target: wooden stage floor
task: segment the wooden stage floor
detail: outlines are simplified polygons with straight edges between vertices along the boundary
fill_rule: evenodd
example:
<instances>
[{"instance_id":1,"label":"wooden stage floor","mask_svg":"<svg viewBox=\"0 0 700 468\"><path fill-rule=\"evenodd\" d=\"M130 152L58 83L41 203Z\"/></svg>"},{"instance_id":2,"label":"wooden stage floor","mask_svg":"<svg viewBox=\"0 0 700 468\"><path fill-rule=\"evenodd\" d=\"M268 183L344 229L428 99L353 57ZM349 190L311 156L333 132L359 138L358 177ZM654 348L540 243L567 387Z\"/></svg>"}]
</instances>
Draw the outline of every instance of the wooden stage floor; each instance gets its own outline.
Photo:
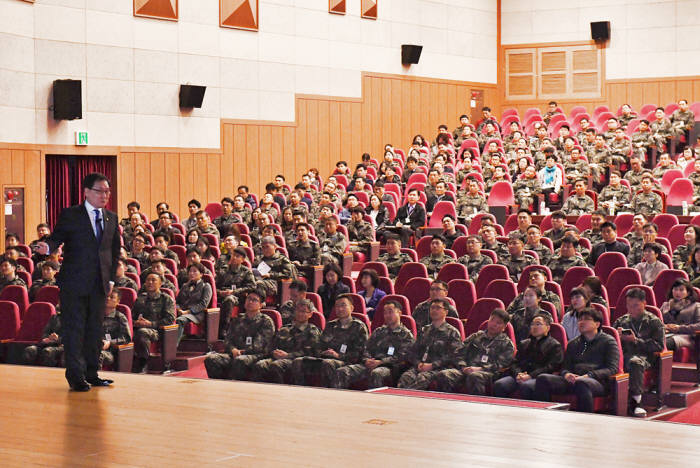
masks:
<instances>
[{"instance_id":1,"label":"wooden stage floor","mask_svg":"<svg viewBox=\"0 0 700 468\"><path fill-rule=\"evenodd\" d=\"M348 391L262 384L105 373L117 381L112 388L96 388L86 393L69 392L61 369L0 365L0 464L4 467L50 466L55 467L101 467L124 466L145 467L202 466L375 467L500 466L516 467L691 466L700 458L700 428L692 426L568 412Z\"/></svg>"}]
</instances>

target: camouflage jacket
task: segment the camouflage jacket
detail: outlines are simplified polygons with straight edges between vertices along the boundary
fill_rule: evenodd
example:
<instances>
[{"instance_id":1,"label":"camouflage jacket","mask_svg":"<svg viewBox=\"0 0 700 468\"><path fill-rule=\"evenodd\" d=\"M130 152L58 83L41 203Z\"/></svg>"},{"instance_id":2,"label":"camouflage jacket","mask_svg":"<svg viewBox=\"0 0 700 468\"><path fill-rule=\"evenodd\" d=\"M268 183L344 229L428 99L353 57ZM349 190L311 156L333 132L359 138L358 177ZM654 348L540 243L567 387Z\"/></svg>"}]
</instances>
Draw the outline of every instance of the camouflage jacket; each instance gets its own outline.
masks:
<instances>
[{"instance_id":1,"label":"camouflage jacket","mask_svg":"<svg viewBox=\"0 0 700 468\"><path fill-rule=\"evenodd\" d=\"M465 194L457 198L457 216L460 218L465 218L470 217L477 213L483 213L488 212L488 205L485 198L482 195L478 194L474 196L467 194Z\"/></svg>"},{"instance_id":2,"label":"camouflage jacket","mask_svg":"<svg viewBox=\"0 0 700 468\"><path fill-rule=\"evenodd\" d=\"M175 303L169 294L159 292L152 296L145 292L139 294L132 310L132 317L135 322L140 316L152 323L151 328L159 329L160 327L175 324Z\"/></svg>"},{"instance_id":3,"label":"camouflage jacket","mask_svg":"<svg viewBox=\"0 0 700 468\"><path fill-rule=\"evenodd\" d=\"M412 316L416 324L418 330L420 330L427 325L429 325L431 322L429 311L432 301L433 300L429 299L418 304L412 312ZM459 318L458 313L455 307L450 304L448 308L448 317Z\"/></svg>"},{"instance_id":4,"label":"camouflage jacket","mask_svg":"<svg viewBox=\"0 0 700 468\"><path fill-rule=\"evenodd\" d=\"M271 269L269 273L269 278L274 280L289 279L297 279L296 269L289 259L278 252L276 252L270 257L263 257L259 259L261 262L265 262Z\"/></svg>"},{"instance_id":5,"label":"camouflage jacket","mask_svg":"<svg viewBox=\"0 0 700 468\"><path fill-rule=\"evenodd\" d=\"M598 203L600 207L603 202L612 202L613 198L615 198L615 209L619 210L630 203L631 194L629 189L621 184L617 187L615 187L608 185L602 189L598 196Z\"/></svg>"},{"instance_id":6,"label":"camouflage jacket","mask_svg":"<svg viewBox=\"0 0 700 468\"><path fill-rule=\"evenodd\" d=\"M364 221L357 222L351 221L347 225L348 237L351 242L357 242L359 247L367 248L373 240L373 230L371 224Z\"/></svg>"},{"instance_id":7,"label":"camouflage jacket","mask_svg":"<svg viewBox=\"0 0 700 468\"><path fill-rule=\"evenodd\" d=\"M320 249L319 244L311 240L306 243L303 243L299 240L295 240L288 244L287 247L289 258L292 262L297 261L303 266L310 266L319 265L320 259Z\"/></svg>"},{"instance_id":8,"label":"camouflage jacket","mask_svg":"<svg viewBox=\"0 0 700 468\"><path fill-rule=\"evenodd\" d=\"M589 240L591 244L591 245L595 245L597 243L602 242L602 234L600 230L595 230L595 231L591 228L585 230L581 233L581 237L583 237Z\"/></svg>"},{"instance_id":9,"label":"camouflage jacket","mask_svg":"<svg viewBox=\"0 0 700 468\"><path fill-rule=\"evenodd\" d=\"M391 366L398 363L403 360L410 347L414 342L413 334L403 324L399 324L396 328L392 330L386 325L380 327L373 332L366 343L363 355L363 360L370 359L376 359L381 361L383 366Z\"/></svg>"},{"instance_id":10,"label":"camouflage jacket","mask_svg":"<svg viewBox=\"0 0 700 468\"><path fill-rule=\"evenodd\" d=\"M528 337L530 333L530 324L535 315L541 314L549 317L552 319L551 315L547 312L539 308L532 310L524 307L520 307L513 311L511 315L511 319L510 323L512 324L514 330L516 342L520 342Z\"/></svg>"},{"instance_id":11,"label":"camouflage jacket","mask_svg":"<svg viewBox=\"0 0 700 468\"><path fill-rule=\"evenodd\" d=\"M395 279L398 274L400 269L403 264L413 261L411 257L405 253L401 252L395 255L392 255L388 253L385 253L379 256L377 261L384 263L387 267L389 274L390 278Z\"/></svg>"},{"instance_id":12,"label":"camouflage jacket","mask_svg":"<svg viewBox=\"0 0 700 468\"><path fill-rule=\"evenodd\" d=\"M431 363L434 371L449 367L454 357L458 352L461 346L461 337L459 331L451 325L446 322L435 328L432 323L421 328L418 338L411 347L407 355L407 359L411 364L416 365L420 363Z\"/></svg>"},{"instance_id":13,"label":"camouflage jacket","mask_svg":"<svg viewBox=\"0 0 700 468\"><path fill-rule=\"evenodd\" d=\"M344 234L340 232L336 232L335 234L329 236L325 231L318 232L319 245L321 253L330 253L335 255L340 258L341 258L347 247L347 240Z\"/></svg>"},{"instance_id":14,"label":"camouflage jacket","mask_svg":"<svg viewBox=\"0 0 700 468\"><path fill-rule=\"evenodd\" d=\"M338 359L350 364L354 364L359 362L364 350L365 344L368 338L368 331L364 323L356 319L352 320L347 328L342 327L340 320L336 319L328 322L321 336L317 346L317 355L328 349L332 349L340 355Z\"/></svg>"},{"instance_id":15,"label":"camouflage jacket","mask_svg":"<svg viewBox=\"0 0 700 468\"><path fill-rule=\"evenodd\" d=\"M632 342L625 341L621 341L622 345L623 353L627 358L635 355L646 357L650 363L655 363L655 358L654 353L662 351L664 347L665 334L664 325L660 319L655 315L645 311L639 320L633 320L629 313L618 318L613 325L613 328L631 329L636 336L636 340Z\"/></svg>"},{"instance_id":16,"label":"camouflage jacket","mask_svg":"<svg viewBox=\"0 0 700 468\"><path fill-rule=\"evenodd\" d=\"M271 352L277 349L284 351L288 353L287 359L293 359L304 356L314 356L321 336L321 332L314 324L307 323L300 326L290 324L283 327L275 333L270 349Z\"/></svg>"},{"instance_id":17,"label":"camouflage jacket","mask_svg":"<svg viewBox=\"0 0 700 468\"><path fill-rule=\"evenodd\" d=\"M420 263L426 266L428 273L431 277L436 278L441 268L445 265L449 263L453 263L455 259L448 255L444 254L437 256L430 254L420 259Z\"/></svg>"},{"instance_id":18,"label":"camouflage jacket","mask_svg":"<svg viewBox=\"0 0 700 468\"><path fill-rule=\"evenodd\" d=\"M541 301L551 302L555 307L557 311L559 316L563 316L563 310L560 297L552 291L545 290L541 297ZM524 308L524 303L523 301L524 293L520 293L514 299L507 307L506 311L512 315L518 310ZM585 267L585 260L584 265Z\"/></svg>"},{"instance_id":19,"label":"camouflage jacket","mask_svg":"<svg viewBox=\"0 0 700 468\"><path fill-rule=\"evenodd\" d=\"M466 266L469 274L469 278L472 282L476 283L477 278L479 273L484 266L491 264L493 264L493 260L488 256L479 254L480 255L472 259L469 255L465 255L457 259L457 262L462 264Z\"/></svg>"},{"instance_id":20,"label":"camouflage jacket","mask_svg":"<svg viewBox=\"0 0 700 468\"><path fill-rule=\"evenodd\" d=\"M653 192L646 194L642 192L635 195L632 200L631 205L632 211L636 214L642 213L646 216L652 216L662 212L662 200L660 196Z\"/></svg>"},{"instance_id":21,"label":"camouflage jacket","mask_svg":"<svg viewBox=\"0 0 700 468\"><path fill-rule=\"evenodd\" d=\"M484 371L498 374L507 370L512 363L514 355L514 346L509 337L504 332L492 338L487 335L486 331L482 330L471 335L465 340L463 345L454 358L454 366L459 369L470 366L481 367Z\"/></svg>"},{"instance_id":22,"label":"camouflage jacket","mask_svg":"<svg viewBox=\"0 0 700 468\"><path fill-rule=\"evenodd\" d=\"M247 292L251 290L255 287L255 279L251 270L244 265L242 265L235 269L229 266L216 275L216 283L217 293L220 295L221 291L232 290L237 294Z\"/></svg>"},{"instance_id":23,"label":"camouflage jacket","mask_svg":"<svg viewBox=\"0 0 700 468\"><path fill-rule=\"evenodd\" d=\"M553 281L560 283L563 279L565 272L571 268L577 266L588 266L584 258L577 255L571 257L565 258L560 255L554 255L548 263L548 266L552 274Z\"/></svg>"},{"instance_id":24,"label":"camouflage jacket","mask_svg":"<svg viewBox=\"0 0 700 468\"><path fill-rule=\"evenodd\" d=\"M592 198L587 195L580 197L575 194L571 194L565 201L562 210L566 215L573 216L578 216L584 214L591 214L595 209L595 204Z\"/></svg>"},{"instance_id":25,"label":"camouflage jacket","mask_svg":"<svg viewBox=\"0 0 700 468\"><path fill-rule=\"evenodd\" d=\"M128 321L125 315L115 309L110 313L105 313L102 324L103 328L103 339L107 340L109 335L109 340L112 344L119 345L129 343L132 341L131 332Z\"/></svg>"},{"instance_id":26,"label":"camouflage jacket","mask_svg":"<svg viewBox=\"0 0 700 468\"><path fill-rule=\"evenodd\" d=\"M537 261L531 256L527 254L523 254L517 257L513 257L512 255L500 259L501 261L500 263L507 267L508 270L511 277L514 281L518 281L521 273L525 267L530 265L537 264Z\"/></svg>"},{"instance_id":27,"label":"camouflage jacket","mask_svg":"<svg viewBox=\"0 0 700 468\"><path fill-rule=\"evenodd\" d=\"M547 265L553 256L553 252L545 245L540 242L537 246L533 246L529 244L525 244L524 249L527 250L533 251L538 254L539 264L543 265Z\"/></svg>"}]
</instances>

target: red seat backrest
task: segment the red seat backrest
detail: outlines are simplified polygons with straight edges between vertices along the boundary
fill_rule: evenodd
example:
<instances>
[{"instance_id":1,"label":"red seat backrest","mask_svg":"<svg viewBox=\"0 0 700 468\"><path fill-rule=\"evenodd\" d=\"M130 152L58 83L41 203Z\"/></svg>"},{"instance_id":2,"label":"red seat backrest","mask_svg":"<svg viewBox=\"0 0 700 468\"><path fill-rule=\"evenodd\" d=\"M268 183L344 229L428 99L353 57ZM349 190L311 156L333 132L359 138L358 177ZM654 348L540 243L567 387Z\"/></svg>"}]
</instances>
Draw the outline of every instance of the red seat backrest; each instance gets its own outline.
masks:
<instances>
[{"instance_id":1,"label":"red seat backrest","mask_svg":"<svg viewBox=\"0 0 700 468\"><path fill-rule=\"evenodd\" d=\"M35 342L40 340L42 335L43 330L51 317L56 314L53 304L45 302L33 302L27 309L20 328L17 334L17 341L28 341Z\"/></svg>"},{"instance_id":2,"label":"red seat backrest","mask_svg":"<svg viewBox=\"0 0 700 468\"><path fill-rule=\"evenodd\" d=\"M492 311L496 308L506 309L502 301L492 298L479 298L475 303L470 311L465 328L465 334L468 336L477 331L480 324L484 321L488 319Z\"/></svg>"},{"instance_id":3,"label":"red seat backrest","mask_svg":"<svg viewBox=\"0 0 700 468\"><path fill-rule=\"evenodd\" d=\"M482 297L489 283L495 279L511 279L508 270L504 265L498 264L489 264L482 268L478 276L476 284L477 297Z\"/></svg>"},{"instance_id":4,"label":"red seat backrest","mask_svg":"<svg viewBox=\"0 0 700 468\"><path fill-rule=\"evenodd\" d=\"M28 291L24 286L14 285L8 285L0 293L0 300L4 300L14 302L18 306L21 319L24 320L25 313L29 306Z\"/></svg>"},{"instance_id":5,"label":"red seat backrest","mask_svg":"<svg viewBox=\"0 0 700 468\"><path fill-rule=\"evenodd\" d=\"M397 294L401 294L405 290L405 286L409 279L416 277L428 278L427 268L423 264L416 262L408 262L401 267L394 283L394 287Z\"/></svg>"},{"instance_id":6,"label":"red seat backrest","mask_svg":"<svg viewBox=\"0 0 700 468\"><path fill-rule=\"evenodd\" d=\"M57 286L44 286L40 288L35 297L35 302L47 302L51 303L55 306L57 306L59 302L59 298L60 290Z\"/></svg>"},{"instance_id":7,"label":"red seat backrest","mask_svg":"<svg viewBox=\"0 0 700 468\"><path fill-rule=\"evenodd\" d=\"M20 315L18 306L14 302L8 301L0 301L0 340L4 340L15 339L20 329Z\"/></svg>"}]
</instances>

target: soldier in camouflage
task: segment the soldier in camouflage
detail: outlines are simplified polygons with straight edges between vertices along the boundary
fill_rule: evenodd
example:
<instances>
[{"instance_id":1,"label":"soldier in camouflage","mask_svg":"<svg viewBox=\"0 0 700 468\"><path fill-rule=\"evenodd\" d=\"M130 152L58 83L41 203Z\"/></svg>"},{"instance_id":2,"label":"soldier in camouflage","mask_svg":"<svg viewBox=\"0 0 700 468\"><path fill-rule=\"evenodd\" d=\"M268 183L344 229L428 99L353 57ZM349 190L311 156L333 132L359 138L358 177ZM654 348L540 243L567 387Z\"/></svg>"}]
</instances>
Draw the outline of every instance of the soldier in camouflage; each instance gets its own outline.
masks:
<instances>
[{"instance_id":1,"label":"soldier in camouflage","mask_svg":"<svg viewBox=\"0 0 700 468\"><path fill-rule=\"evenodd\" d=\"M565 174L567 183L571 183L580 178L587 178L590 174L590 168L588 162L581 157L581 152L579 148L575 147L571 151L571 156L569 160L564 163Z\"/></svg>"},{"instance_id":2,"label":"soldier in camouflage","mask_svg":"<svg viewBox=\"0 0 700 468\"><path fill-rule=\"evenodd\" d=\"M527 243L525 243L524 250L530 250L536 253L539 260L540 265L546 265L552 257L552 251L549 247L542 243L542 232L537 224L531 224L527 229Z\"/></svg>"},{"instance_id":3,"label":"soldier in camouflage","mask_svg":"<svg viewBox=\"0 0 700 468\"><path fill-rule=\"evenodd\" d=\"M304 356L314 356L320 339L321 333L317 327L308 321L316 310L312 302L306 299L299 299L294 308L293 321L277 331L272 341L270 357L259 361L254 365L252 373L252 380L279 383L284 383L286 374L295 359Z\"/></svg>"},{"instance_id":4,"label":"soldier in camouflage","mask_svg":"<svg viewBox=\"0 0 700 468\"><path fill-rule=\"evenodd\" d=\"M234 201L229 197L224 197L221 201L222 215L214 219L213 224L216 226L222 238L227 235L229 226L238 222L240 222L239 216L232 213Z\"/></svg>"},{"instance_id":5,"label":"soldier in camouflage","mask_svg":"<svg viewBox=\"0 0 700 468\"><path fill-rule=\"evenodd\" d=\"M663 204L661 197L652 191L653 185L653 180L651 175L645 175L642 179L642 192L635 195L631 202L631 208L633 212L643 214L648 217L661 213Z\"/></svg>"},{"instance_id":6,"label":"soldier in camouflage","mask_svg":"<svg viewBox=\"0 0 700 468\"><path fill-rule=\"evenodd\" d=\"M120 345L130 343L132 340L131 332L128 321L125 315L117 310L116 308L120 301L121 295L120 291L113 289L106 298L106 302L104 316L102 324L103 328L103 332L102 349L99 358L100 367L105 366L112 366L115 361L115 350Z\"/></svg>"},{"instance_id":7,"label":"soldier in camouflage","mask_svg":"<svg viewBox=\"0 0 700 468\"><path fill-rule=\"evenodd\" d=\"M485 198L479 191L479 186L476 179L470 178L468 182L468 191L462 195L459 196L457 200L457 216L460 222L464 223L478 213L488 213L488 206Z\"/></svg>"},{"instance_id":8,"label":"soldier in camouflage","mask_svg":"<svg viewBox=\"0 0 700 468\"><path fill-rule=\"evenodd\" d=\"M482 248L490 250L494 252L499 260L503 259L509 255L507 245L497 240L496 235L496 229L492 226L484 226L482 222L482 227L480 231L483 242L482 243Z\"/></svg>"},{"instance_id":9,"label":"soldier in camouflage","mask_svg":"<svg viewBox=\"0 0 700 468\"><path fill-rule=\"evenodd\" d=\"M64 366L64 348L62 342L61 317L60 308L56 306L56 314L50 317L43 329L41 339L37 344L26 347L23 352L23 363L29 365L37 365L51 367L60 367Z\"/></svg>"},{"instance_id":10,"label":"soldier in camouflage","mask_svg":"<svg viewBox=\"0 0 700 468\"><path fill-rule=\"evenodd\" d=\"M602 209L606 209L609 213L612 207L612 213L623 210L629 205L631 196L629 188L621 184L621 173L615 169L610 172L610 183L602 189L598 196L598 206Z\"/></svg>"},{"instance_id":11,"label":"soldier in camouflage","mask_svg":"<svg viewBox=\"0 0 700 468\"><path fill-rule=\"evenodd\" d=\"M347 365L359 363L368 337L368 331L364 323L352 317L353 306L352 299L347 295L339 295L335 302L336 319L328 322L317 345L316 352L311 356L297 357L292 364L292 374L293 384L304 385L306 381L306 376L312 374L321 374L322 385L330 386L335 376L335 371L339 368Z\"/></svg>"},{"instance_id":12,"label":"soldier in camouflage","mask_svg":"<svg viewBox=\"0 0 700 468\"><path fill-rule=\"evenodd\" d=\"M522 306L514 309L510 314L510 321L514 331L516 344L528 337L530 332L530 324L533 318L537 315L543 315L552 320L551 314L541 309L540 303L543 298L543 294L541 290L533 286L528 286L521 295L522 299Z\"/></svg>"},{"instance_id":13,"label":"soldier in camouflage","mask_svg":"<svg viewBox=\"0 0 700 468\"><path fill-rule=\"evenodd\" d=\"M629 373L630 378L629 393L629 406L634 416L645 417L647 412L641 407L641 399L643 391L644 371L650 368L658 360L654 354L664 350L664 324L657 316L645 310L646 302L646 295L641 289L633 288L626 293L627 314L617 319L613 325L617 330L620 337L624 359L624 370Z\"/></svg>"},{"instance_id":14,"label":"soldier in camouflage","mask_svg":"<svg viewBox=\"0 0 700 468\"><path fill-rule=\"evenodd\" d=\"M139 295L132 309L134 336L134 353L135 357L134 368L135 372L146 372L151 343L160 339L160 327L175 324L175 303L170 295L161 292L162 279L160 275L153 273L146 277L144 284L145 291Z\"/></svg>"},{"instance_id":15,"label":"soldier in camouflage","mask_svg":"<svg viewBox=\"0 0 700 468\"><path fill-rule=\"evenodd\" d=\"M652 222L644 225L642 229L642 237L641 242L633 248L630 245L630 252L628 256L628 265L633 267L643 261L643 245L650 243L656 243L656 239L658 235L658 227L659 226ZM657 244L660 248L662 254L671 254L665 246L661 243Z\"/></svg>"},{"instance_id":16,"label":"soldier in camouflage","mask_svg":"<svg viewBox=\"0 0 700 468\"><path fill-rule=\"evenodd\" d=\"M396 234L388 234L385 236L387 252L379 256L378 261L385 264L388 270L389 276L393 281L396 277L400 269L405 263L412 262L412 258L408 254L401 252L401 240Z\"/></svg>"},{"instance_id":17,"label":"soldier in camouflage","mask_svg":"<svg viewBox=\"0 0 700 468\"><path fill-rule=\"evenodd\" d=\"M210 234L215 236L218 240L220 235L218 230L214 224L212 224L209 216L207 212L203 210L201 210L196 213L197 225L196 229L200 235L205 234Z\"/></svg>"},{"instance_id":18,"label":"soldier in camouflage","mask_svg":"<svg viewBox=\"0 0 700 468\"><path fill-rule=\"evenodd\" d=\"M623 129L618 127L614 132L614 138L609 143L611 154L618 170L620 164L626 164L632 151L632 146L631 141L627 138Z\"/></svg>"},{"instance_id":19,"label":"soldier in camouflage","mask_svg":"<svg viewBox=\"0 0 700 468\"><path fill-rule=\"evenodd\" d=\"M547 278L543 270L538 269L530 271L528 286L534 289L539 295L540 300L552 303L553 304L559 316L563 316L563 309L560 297L555 293L546 289L546 284ZM520 293L507 307L507 312L512 315L515 311L524 307L524 293Z\"/></svg>"},{"instance_id":20,"label":"soldier in camouflage","mask_svg":"<svg viewBox=\"0 0 700 468\"><path fill-rule=\"evenodd\" d=\"M430 307L433 302L438 299L446 299L448 296L448 285L444 281L436 280L430 286L428 299L418 304L413 310L412 315L418 330L431 323L430 311ZM458 313L455 307L450 303L448 307L448 317L459 318Z\"/></svg>"},{"instance_id":21,"label":"soldier in camouflage","mask_svg":"<svg viewBox=\"0 0 700 468\"><path fill-rule=\"evenodd\" d=\"M266 295L278 295L278 281L285 279L296 279L296 269L289 259L276 251L276 245L274 237L266 236L261 241L262 255L254 272L257 271L260 275L257 285L262 288ZM264 274L260 273L260 265L264 262L269 269L269 272Z\"/></svg>"},{"instance_id":22,"label":"soldier in camouflage","mask_svg":"<svg viewBox=\"0 0 700 468\"><path fill-rule=\"evenodd\" d=\"M579 216L583 214L591 214L595 209L595 204L592 198L586 194L587 182L585 179L580 179L575 182L574 189L574 193L569 195L563 205L562 210L567 216Z\"/></svg>"},{"instance_id":23,"label":"soldier in camouflage","mask_svg":"<svg viewBox=\"0 0 700 468\"><path fill-rule=\"evenodd\" d=\"M365 255L369 255L369 250L371 242L374 240L373 230L371 224L363 220L364 210L359 206L351 208L351 219L347 225L348 236L350 243L350 252L364 253Z\"/></svg>"},{"instance_id":24,"label":"soldier in camouflage","mask_svg":"<svg viewBox=\"0 0 700 468\"><path fill-rule=\"evenodd\" d=\"M430 254L420 259L420 263L426 266L429 276L433 278L436 278L441 268L448 263L452 263L456 260L450 256L445 254L446 241L442 235L433 235L430 245Z\"/></svg>"},{"instance_id":25,"label":"soldier in camouflage","mask_svg":"<svg viewBox=\"0 0 700 468\"><path fill-rule=\"evenodd\" d=\"M320 248L317 242L310 240L309 236L310 230L310 226L306 223L298 223L295 227L296 234L296 239L286 245L288 250L289 258L296 268L300 275L308 279L311 275L312 267L320 264Z\"/></svg>"},{"instance_id":26,"label":"soldier in camouflage","mask_svg":"<svg viewBox=\"0 0 700 468\"><path fill-rule=\"evenodd\" d=\"M510 233L508 243L509 256L501 259L501 264L506 266L513 281L518 281L521 273L526 266L537 264L536 259L529 255L523 253L524 247L524 243L521 235L517 233Z\"/></svg>"},{"instance_id":27,"label":"soldier in camouflage","mask_svg":"<svg viewBox=\"0 0 700 468\"><path fill-rule=\"evenodd\" d=\"M236 247L232 253L227 267L219 272L216 277L216 290L218 302L221 308L220 333L222 337L228 327L232 311L235 306L239 305L242 296L255 288L256 284L254 276L251 270L243 264L247 257L246 251L240 247Z\"/></svg>"},{"instance_id":28,"label":"soldier in camouflage","mask_svg":"<svg viewBox=\"0 0 700 468\"><path fill-rule=\"evenodd\" d=\"M224 353L212 353L207 356L204 362L208 378L246 380L255 363L268 355L275 331L275 325L269 316L260 312L265 296L261 290L254 290L247 294L244 305L245 313L240 314L231 321L224 345Z\"/></svg>"},{"instance_id":29,"label":"soldier in camouflage","mask_svg":"<svg viewBox=\"0 0 700 468\"><path fill-rule=\"evenodd\" d=\"M485 395L488 387L494 380L500 378L508 369L513 361L514 351L514 346L510 339L504 332L509 320L508 314L502 309L495 309L491 314L488 321L486 330L482 330L467 337L459 351L453 355L454 368L443 369L437 376L438 387L440 391L452 392L464 385L468 394L479 395Z\"/></svg>"},{"instance_id":30,"label":"soldier in camouflage","mask_svg":"<svg viewBox=\"0 0 700 468\"><path fill-rule=\"evenodd\" d=\"M374 331L368 340L360 363L344 366L337 369L332 384L333 388L348 388L353 384L364 378L368 379L368 388L377 388L383 386L387 380L394 381L401 369L401 364L408 350L414 342L413 334L401 322L400 318L402 311L401 305L397 301L391 300L384 303L384 325Z\"/></svg>"},{"instance_id":31,"label":"soldier in camouflage","mask_svg":"<svg viewBox=\"0 0 700 468\"><path fill-rule=\"evenodd\" d=\"M485 266L493 263L493 260L488 256L481 254L482 241L480 237L476 235L468 235L466 242L466 254L463 256L458 258L457 262L466 266L469 275L469 279L474 283L476 283L480 271Z\"/></svg>"},{"instance_id":32,"label":"soldier in camouflage","mask_svg":"<svg viewBox=\"0 0 700 468\"><path fill-rule=\"evenodd\" d=\"M417 341L410 348L405 359L411 364L411 368L402 374L397 384L398 388L407 388L423 390L428 388L442 370L449 367L453 358L461 347L461 337L458 330L446 322L449 303L446 299L436 299L430 306L431 323L423 327L419 333Z\"/></svg>"},{"instance_id":33,"label":"soldier in camouflage","mask_svg":"<svg viewBox=\"0 0 700 468\"><path fill-rule=\"evenodd\" d=\"M651 137L659 152L663 152L667 143L673 135L673 127L669 119L665 118L665 111L663 107L658 107L655 112L655 120L650 123Z\"/></svg>"},{"instance_id":34,"label":"soldier in camouflage","mask_svg":"<svg viewBox=\"0 0 700 468\"><path fill-rule=\"evenodd\" d=\"M529 207L534 205L536 196L541 192L541 186L535 170L535 166L528 166L523 176L517 179L513 184L513 189L516 201L520 208L528 209Z\"/></svg>"},{"instance_id":35,"label":"soldier in camouflage","mask_svg":"<svg viewBox=\"0 0 700 468\"><path fill-rule=\"evenodd\" d=\"M320 258L321 264L326 265L329 263L342 263L343 253L345 252L348 240L343 233L337 231L337 221L335 217L330 217L325 221L324 230L318 233L319 245L321 253Z\"/></svg>"},{"instance_id":36,"label":"soldier in camouflage","mask_svg":"<svg viewBox=\"0 0 700 468\"><path fill-rule=\"evenodd\" d=\"M602 234L600 229L600 225L605 222L605 218L606 214L604 210L601 209L594 211L591 217L591 228L584 230L581 234L582 237L584 237L590 241L591 245L594 245L602 241Z\"/></svg>"},{"instance_id":37,"label":"soldier in camouflage","mask_svg":"<svg viewBox=\"0 0 700 468\"><path fill-rule=\"evenodd\" d=\"M562 241L561 247L558 254L555 254L549 262L548 266L552 274L552 280L561 284L566 271L575 266L587 266L587 264L583 257L576 254L576 249L579 244L577 239L572 236L567 236Z\"/></svg>"}]
</instances>

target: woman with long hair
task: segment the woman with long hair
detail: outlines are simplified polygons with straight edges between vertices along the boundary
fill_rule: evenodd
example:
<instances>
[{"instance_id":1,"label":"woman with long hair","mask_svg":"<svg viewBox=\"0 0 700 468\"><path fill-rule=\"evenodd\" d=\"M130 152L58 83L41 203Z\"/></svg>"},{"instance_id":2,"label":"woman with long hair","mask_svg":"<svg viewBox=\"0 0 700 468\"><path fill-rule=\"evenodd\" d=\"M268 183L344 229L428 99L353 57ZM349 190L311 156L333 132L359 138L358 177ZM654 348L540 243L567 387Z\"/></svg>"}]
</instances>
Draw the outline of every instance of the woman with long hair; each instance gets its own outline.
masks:
<instances>
[{"instance_id":1,"label":"woman with long hair","mask_svg":"<svg viewBox=\"0 0 700 468\"><path fill-rule=\"evenodd\" d=\"M661 310L666 330L666 345L669 350L675 350L681 347L695 347L695 341L694 339L696 331L700 330L700 305L697 294L689 281L679 278L672 285L668 293L667 300L661 307Z\"/></svg>"}]
</instances>

